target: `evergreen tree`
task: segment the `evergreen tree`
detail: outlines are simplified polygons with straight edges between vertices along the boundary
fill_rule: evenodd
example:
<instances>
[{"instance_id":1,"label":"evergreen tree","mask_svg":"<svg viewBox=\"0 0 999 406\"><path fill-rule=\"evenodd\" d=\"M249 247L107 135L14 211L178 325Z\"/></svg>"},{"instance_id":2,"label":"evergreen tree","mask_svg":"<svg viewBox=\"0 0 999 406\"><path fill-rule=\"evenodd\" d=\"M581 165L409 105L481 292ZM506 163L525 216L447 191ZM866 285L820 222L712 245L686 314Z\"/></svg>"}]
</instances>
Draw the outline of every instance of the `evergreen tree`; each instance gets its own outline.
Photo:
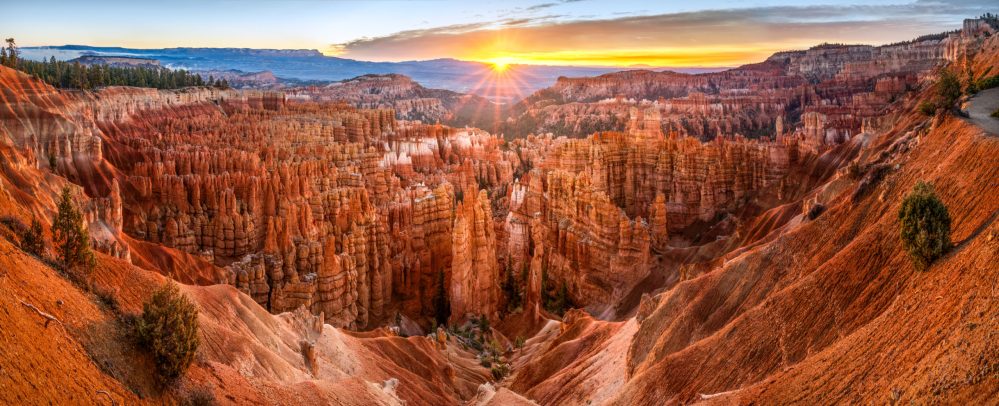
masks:
<instances>
[{"instance_id":1,"label":"evergreen tree","mask_svg":"<svg viewBox=\"0 0 999 406\"><path fill-rule=\"evenodd\" d=\"M23 251L40 258L44 255L44 239L42 225L36 218L32 218L32 221L30 227L21 240L21 247Z\"/></svg>"},{"instance_id":2,"label":"evergreen tree","mask_svg":"<svg viewBox=\"0 0 999 406\"><path fill-rule=\"evenodd\" d=\"M18 53L14 38L8 38L4 41L6 41L7 47L6 66L13 68L17 68L18 64Z\"/></svg>"},{"instance_id":3,"label":"evergreen tree","mask_svg":"<svg viewBox=\"0 0 999 406\"><path fill-rule=\"evenodd\" d=\"M97 263L90 244L90 237L81 213L74 203L70 187L63 188L58 207L58 213L52 224L53 242L60 265L66 270L81 270L85 272L90 272Z\"/></svg>"},{"instance_id":4,"label":"evergreen tree","mask_svg":"<svg viewBox=\"0 0 999 406\"><path fill-rule=\"evenodd\" d=\"M174 282L168 281L154 292L150 299L144 303L142 315L136 320L135 329L136 336L141 344L152 352L162 383L167 384L180 377L192 363L200 343L198 333L198 308L182 293Z\"/></svg>"},{"instance_id":5,"label":"evergreen tree","mask_svg":"<svg viewBox=\"0 0 999 406\"><path fill-rule=\"evenodd\" d=\"M491 333L491 328L490 323L485 314L479 316L478 321L479 328L480 334L480 338L484 338L486 334Z\"/></svg>"},{"instance_id":6,"label":"evergreen tree","mask_svg":"<svg viewBox=\"0 0 999 406\"><path fill-rule=\"evenodd\" d=\"M571 307L571 300L568 294L567 284L563 281L556 297L555 304L556 313L562 314Z\"/></svg>"},{"instance_id":7,"label":"evergreen tree","mask_svg":"<svg viewBox=\"0 0 999 406\"><path fill-rule=\"evenodd\" d=\"M56 87L66 88L89 89L108 86L126 86L149 87L168 89L205 85L202 77L183 70L173 71L165 68L127 67L113 67L105 65L84 65L74 62L56 61L54 57L44 61L19 60L17 68ZM0 48L0 57L8 53L8 48Z\"/></svg>"},{"instance_id":8,"label":"evergreen tree","mask_svg":"<svg viewBox=\"0 0 999 406\"><path fill-rule=\"evenodd\" d=\"M505 277L501 284L501 287L505 295L507 302L507 310L511 311L520 307L522 300L519 287L516 281L515 271L513 270L512 259L508 258L507 264L505 270Z\"/></svg>"},{"instance_id":9,"label":"evergreen tree","mask_svg":"<svg viewBox=\"0 0 999 406\"><path fill-rule=\"evenodd\" d=\"M961 85L958 76L950 70L944 70L941 74L940 78L936 86L936 91L942 107L948 109L952 109L954 105L961 95Z\"/></svg>"},{"instance_id":10,"label":"evergreen tree","mask_svg":"<svg viewBox=\"0 0 999 406\"><path fill-rule=\"evenodd\" d=\"M924 270L935 260L947 252L951 248L950 233L950 225L951 221L947 208L937 196L931 185L921 181L914 186L912 193L906 196L897 214L901 224L900 233L902 244L908 253L917 270Z\"/></svg>"}]
</instances>

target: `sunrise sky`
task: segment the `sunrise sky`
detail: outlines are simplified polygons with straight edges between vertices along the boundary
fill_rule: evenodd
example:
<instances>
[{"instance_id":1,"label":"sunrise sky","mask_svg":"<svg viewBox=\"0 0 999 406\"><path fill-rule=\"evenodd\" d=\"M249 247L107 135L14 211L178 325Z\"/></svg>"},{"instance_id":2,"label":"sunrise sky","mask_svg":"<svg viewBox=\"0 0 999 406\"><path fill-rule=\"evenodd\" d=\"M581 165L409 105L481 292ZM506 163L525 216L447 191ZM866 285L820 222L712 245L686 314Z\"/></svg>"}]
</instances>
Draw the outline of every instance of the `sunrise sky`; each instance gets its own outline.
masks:
<instances>
[{"instance_id":1,"label":"sunrise sky","mask_svg":"<svg viewBox=\"0 0 999 406\"><path fill-rule=\"evenodd\" d=\"M309 48L340 57L378 61L392 61L446 58L504 63L621 66L731 66L760 60L777 50L800 49L823 42L879 44L911 39L919 35L960 28L962 19L999 10L994 0L840 1L722 0L674 1L587 0L423 1L176 1L151 3L124 1L54 1L33 0L4 5L0 15L0 35L16 38L21 46L76 44L141 48L186 47Z\"/></svg>"}]
</instances>

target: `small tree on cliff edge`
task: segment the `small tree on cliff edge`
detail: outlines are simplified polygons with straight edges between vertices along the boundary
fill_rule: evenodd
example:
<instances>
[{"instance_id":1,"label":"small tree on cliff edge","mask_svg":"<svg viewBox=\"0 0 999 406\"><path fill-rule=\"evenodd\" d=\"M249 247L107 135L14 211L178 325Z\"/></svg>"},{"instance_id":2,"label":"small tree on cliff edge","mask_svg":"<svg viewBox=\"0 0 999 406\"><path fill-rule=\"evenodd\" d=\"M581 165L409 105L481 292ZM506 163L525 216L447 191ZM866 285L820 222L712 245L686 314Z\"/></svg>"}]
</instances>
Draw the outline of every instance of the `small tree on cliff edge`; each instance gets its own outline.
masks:
<instances>
[{"instance_id":1,"label":"small tree on cliff edge","mask_svg":"<svg viewBox=\"0 0 999 406\"><path fill-rule=\"evenodd\" d=\"M26 252L39 258L43 257L44 251L44 239L42 225L36 218L33 218L30 226L21 241L21 248Z\"/></svg>"},{"instance_id":2,"label":"small tree on cliff edge","mask_svg":"<svg viewBox=\"0 0 999 406\"><path fill-rule=\"evenodd\" d=\"M935 260L943 255L952 245L949 237L951 220L947 208L936 195L931 185L921 181L914 186L913 190L903 201L898 214L901 225L901 243L908 253L917 270L924 270Z\"/></svg>"},{"instance_id":3,"label":"small tree on cliff edge","mask_svg":"<svg viewBox=\"0 0 999 406\"><path fill-rule=\"evenodd\" d=\"M944 70L941 74L940 78L936 85L936 93L941 106L947 109L952 109L962 93L960 80L956 74L950 70Z\"/></svg>"},{"instance_id":4,"label":"small tree on cliff edge","mask_svg":"<svg viewBox=\"0 0 999 406\"><path fill-rule=\"evenodd\" d=\"M183 374L192 362L199 346L198 326L198 311L195 305L182 293L174 282L168 281L154 292L152 296L143 304L143 313L135 322L135 332L139 343L151 351L156 363L157 371L163 384L169 384Z\"/></svg>"},{"instance_id":5,"label":"small tree on cliff edge","mask_svg":"<svg viewBox=\"0 0 999 406\"><path fill-rule=\"evenodd\" d=\"M77 209L72 196L71 190L68 186L63 189L58 206L58 213L52 224L53 242L59 262L66 271L82 270L87 273L92 270L96 262L90 243L90 237L83 220L81 212Z\"/></svg>"},{"instance_id":6,"label":"small tree on cliff edge","mask_svg":"<svg viewBox=\"0 0 999 406\"><path fill-rule=\"evenodd\" d=\"M6 46L3 50L2 58L0 58L0 64L12 68L16 69L18 64L19 52L16 45L14 38L8 38L4 41L6 42Z\"/></svg>"}]
</instances>

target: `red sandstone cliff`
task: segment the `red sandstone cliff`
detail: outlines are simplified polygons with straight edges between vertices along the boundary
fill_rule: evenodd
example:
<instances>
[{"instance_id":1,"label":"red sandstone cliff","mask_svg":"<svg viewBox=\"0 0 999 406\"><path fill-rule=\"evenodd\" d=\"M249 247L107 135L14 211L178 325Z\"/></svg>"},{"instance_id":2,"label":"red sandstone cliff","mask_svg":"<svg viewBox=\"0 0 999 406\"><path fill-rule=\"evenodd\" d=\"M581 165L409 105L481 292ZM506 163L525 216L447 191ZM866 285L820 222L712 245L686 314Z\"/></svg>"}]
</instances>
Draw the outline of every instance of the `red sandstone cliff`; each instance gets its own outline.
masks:
<instances>
[{"instance_id":1,"label":"red sandstone cliff","mask_svg":"<svg viewBox=\"0 0 999 406\"><path fill-rule=\"evenodd\" d=\"M455 403L471 399L488 374L455 337L434 341L419 335L405 339L386 329L350 333L334 327L365 329L416 320L426 327L435 310L438 277L444 277L452 327L483 314L499 328L483 332L515 366L507 387L545 404L660 402L862 403L887 397L971 402L999 391L990 376L997 353L988 344L997 324L988 315L989 265L995 262L995 139L956 117L915 114L938 65L946 61L981 75L996 62L998 40L991 27L969 22L961 33L886 47L827 46L776 55L763 63L708 76L630 71L591 79L563 79L524 113L578 137L531 136L508 142L483 131L397 120L394 110L412 89L388 83L386 99L359 105L291 100L280 93L110 88L94 92L62 92L2 67L0 203L7 224L51 217L58 188L73 183L96 247L102 252L94 282L131 312L160 277L130 266L129 262L188 283L226 286L184 287L202 309L206 348L191 377L212 383L235 402L339 402L345 392L383 401ZM6 230L2 291L40 304L68 322L63 336L50 334L13 300L2 313L19 332L5 349L31 346L30 362L13 366L24 377L36 363L47 369L35 379L47 388L71 378L44 359L65 359L81 376L67 392L92 394L91 386L107 387L112 398L133 401L149 387L131 349L102 345L102 338L121 339L110 311L42 263L16 250ZM897 204L916 179L931 179L953 213L956 249L925 275L911 273L895 239ZM540 305L543 287L564 286L576 306L558 321ZM852 161L870 173L887 168L866 194L840 169ZM521 311L509 308L500 286L508 264L525 299ZM17 383L0 398L16 404L41 391L56 399L57 391ZM530 339L517 351L503 333ZM492 399L523 400L503 388ZM602 124L619 131L590 133Z\"/></svg>"}]
</instances>

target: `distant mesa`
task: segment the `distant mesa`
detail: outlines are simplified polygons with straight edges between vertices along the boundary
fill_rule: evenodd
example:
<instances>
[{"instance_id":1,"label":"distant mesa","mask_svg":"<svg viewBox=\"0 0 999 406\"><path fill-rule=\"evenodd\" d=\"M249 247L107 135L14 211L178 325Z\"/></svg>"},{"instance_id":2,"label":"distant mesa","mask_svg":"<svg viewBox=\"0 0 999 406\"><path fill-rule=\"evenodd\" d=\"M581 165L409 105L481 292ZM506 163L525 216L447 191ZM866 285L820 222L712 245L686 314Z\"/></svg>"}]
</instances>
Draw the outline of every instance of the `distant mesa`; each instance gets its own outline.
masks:
<instances>
[{"instance_id":1,"label":"distant mesa","mask_svg":"<svg viewBox=\"0 0 999 406\"><path fill-rule=\"evenodd\" d=\"M264 49L242 48L170 48L164 50L172 50L178 53L204 54L225 53L241 55L256 56L294 57L325 57L322 53L314 49Z\"/></svg>"},{"instance_id":2,"label":"distant mesa","mask_svg":"<svg viewBox=\"0 0 999 406\"><path fill-rule=\"evenodd\" d=\"M159 61L154 59L124 56L83 55L79 57L69 60L68 62L75 62L84 65L106 65L112 67L131 67L158 68L162 67Z\"/></svg>"},{"instance_id":3,"label":"distant mesa","mask_svg":"<svg viewBox=\"0 0 999 406\"><path fill-rule=\"evenodd\" d=\"M238 88L267 88L274 87L282 81L270 71L248 72L232 69L228 70L195 70L191 72L201 75L205 79L211 78L228 81L229 85Z\"/></svg>"}]
</instances>

